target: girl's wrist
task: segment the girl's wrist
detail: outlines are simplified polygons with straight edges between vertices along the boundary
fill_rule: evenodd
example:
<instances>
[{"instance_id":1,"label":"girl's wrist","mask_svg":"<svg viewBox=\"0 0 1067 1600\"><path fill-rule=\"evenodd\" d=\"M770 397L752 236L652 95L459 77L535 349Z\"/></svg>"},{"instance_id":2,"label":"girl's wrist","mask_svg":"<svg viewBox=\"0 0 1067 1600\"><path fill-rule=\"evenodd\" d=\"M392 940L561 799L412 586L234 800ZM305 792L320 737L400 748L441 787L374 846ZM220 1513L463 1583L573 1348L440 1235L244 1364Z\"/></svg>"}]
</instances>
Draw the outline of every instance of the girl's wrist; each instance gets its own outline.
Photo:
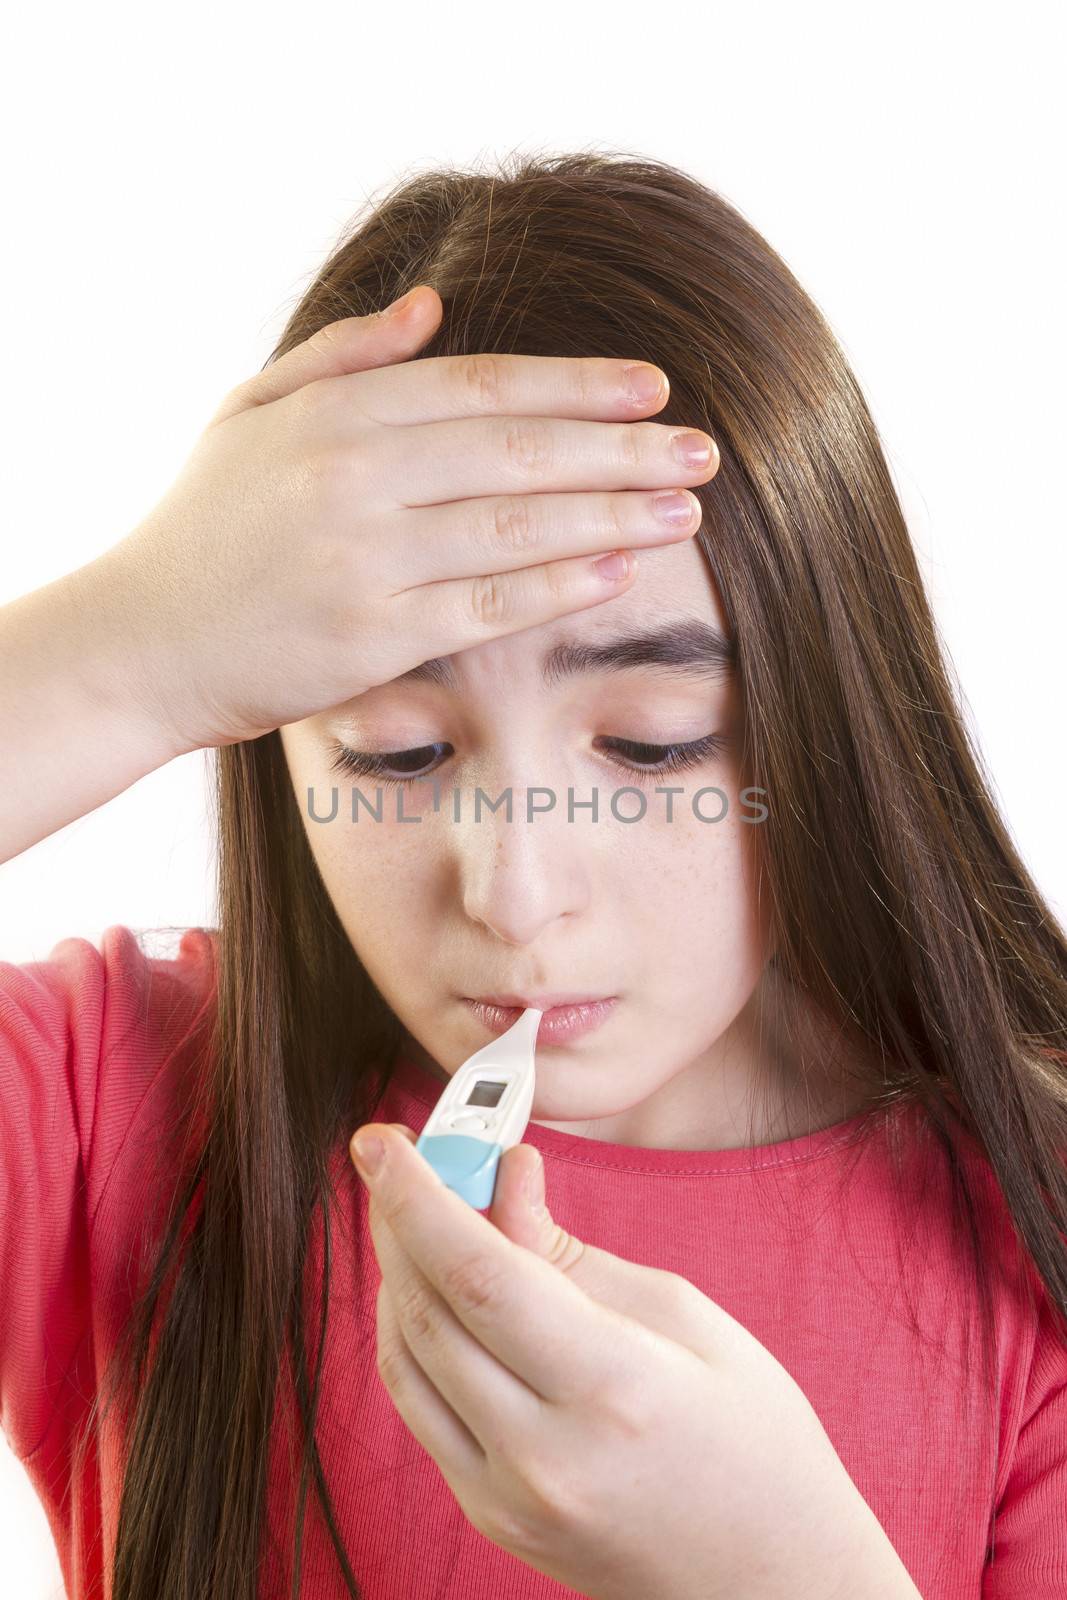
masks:
<instances>
[{"instance_id":1,"label":"girl's wrist","mask_svg":"<svg viewBox=\"0 0 1067 1600\"><path fill-rule=\"evenodd\" d=\"M90 564L15 600L0 611L0 679L5 687L0 703L0 746L5 750L5 781L0 799L0 861L6 861L103 804L183 751L164 713L153 711L154 689L130 650L108 595L106 576Z\"/></svg>"},{"instance_id":2,"label":"girl's wrist","mask_svg":"<svg viewBox=\"0 0 1067 1600\"><path fill-rule=\"evenodd\" d=\"M181 712L181 683L173 662L168 659L148 595L141 596L124 562L121 544L60 580L66 585L80 643L79 675L82 691L95 716L120 732L123 743L146 773L204 745L187 730Z\"/></svg>"}]
</instances>

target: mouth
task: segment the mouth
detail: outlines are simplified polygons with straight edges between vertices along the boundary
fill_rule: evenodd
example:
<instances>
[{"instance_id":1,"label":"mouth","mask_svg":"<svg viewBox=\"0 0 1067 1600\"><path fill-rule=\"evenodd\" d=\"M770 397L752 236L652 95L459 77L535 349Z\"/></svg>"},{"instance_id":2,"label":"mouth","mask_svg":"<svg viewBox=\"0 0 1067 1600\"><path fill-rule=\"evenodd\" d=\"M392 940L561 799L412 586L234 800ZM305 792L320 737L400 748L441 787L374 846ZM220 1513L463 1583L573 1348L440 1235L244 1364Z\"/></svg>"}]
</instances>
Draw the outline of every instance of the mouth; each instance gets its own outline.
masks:
<instances>
[{"instance_id":1,"label":"mouth","mask_svg":"<svg viewBox=\"0 0 1067 1600\"><path fill-rule=\"evenodd\" d=\"M567 1043L599 1027L612 1014L619 996L547 995L522 997L508 994L476 998L463 996L463 1002L488 1030L495 1034L501 1034L513 1026L527 1007L535 1007L543 1012L538 1029L537 1047Z\"/></svg>"}]
</instances>

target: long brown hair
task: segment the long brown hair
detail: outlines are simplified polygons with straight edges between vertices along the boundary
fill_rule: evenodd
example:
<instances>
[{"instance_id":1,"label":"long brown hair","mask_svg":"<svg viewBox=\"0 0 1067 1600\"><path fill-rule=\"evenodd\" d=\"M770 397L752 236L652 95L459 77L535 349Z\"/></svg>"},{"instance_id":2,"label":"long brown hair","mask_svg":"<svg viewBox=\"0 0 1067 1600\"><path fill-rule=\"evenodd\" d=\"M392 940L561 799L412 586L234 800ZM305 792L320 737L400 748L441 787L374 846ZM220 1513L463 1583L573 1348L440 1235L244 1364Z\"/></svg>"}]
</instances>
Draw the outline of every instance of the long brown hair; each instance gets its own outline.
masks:
<instances>
[{"instance_id":1,"label":"long brown hair","mask_svg":"<svg viewBox=\"0 0 1067 1600\"><path fill-rule=\"evenodd\" d=\"M736 640L744 725L743 781L766 787L775 802L756 842L773 909L777 969L829 1017L869 1040L879 1062L866 1083L870 1104L912 1098L948 1152L961 1130L979 1141L1050 1301L1067 1315L1067 954L1063 932L1016 851L957 706L901 509L866 402L822 315L775 252L733 206L679 169L632 155L582 153L513 159L494 173L434 171L400 181L346 234L295 307L271 360L338 318L372 312L420 282L440 292L445 318L418 358L486 351L650 359L670 375L670 402L653 420L705 428L719 442L721 470L699 494L704 520L699 536ZM314 1485L350 1594L361 1593L336 1525L314 1438L332 1251L329 1194L350 1132L374 1114L401 1032L346 938L312 861L278 732L216 752L219 865L217 1004L182 1127L180 1175L155 1242L159 1246L114 1365L131 1416L113 1576L115 1600L197 1600L254 1596L268 1444L280 1371L289 1360L303 1428L292 1593L297 1594L307 1488ZM308 1368L304 1269L317 1217L324 1265L316 1358ZM965 1178L954 1164L963 1210L974 1221Z\"/></svg>"}]
</instances>

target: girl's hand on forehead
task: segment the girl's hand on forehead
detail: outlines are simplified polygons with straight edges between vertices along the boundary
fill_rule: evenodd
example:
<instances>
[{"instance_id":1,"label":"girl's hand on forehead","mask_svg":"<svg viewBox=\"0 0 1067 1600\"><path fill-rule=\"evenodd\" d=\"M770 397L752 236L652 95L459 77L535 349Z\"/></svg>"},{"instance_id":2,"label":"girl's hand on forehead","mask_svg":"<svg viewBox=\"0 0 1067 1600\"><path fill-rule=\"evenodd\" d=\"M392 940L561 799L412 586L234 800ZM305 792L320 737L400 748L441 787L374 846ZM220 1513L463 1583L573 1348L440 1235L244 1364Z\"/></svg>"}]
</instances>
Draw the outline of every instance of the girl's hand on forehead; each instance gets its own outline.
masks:
<instances>
[{"instance_id":1,"label":"girl's hand on forehead","mask_svg":"<svg viewBox=\"0 0 1067 1600\"><path fill-rule=\"evenodd\" d=\"M370 1229L382 1275L377 1301L379 1374L405 1424L436 1461L469 1522L489 1540L578 1593L607 1600L793 1600L801 1593L831 1600L919 1600L918 1591L846 1470L805 1395L779 1362L734 1318L677 1274L633 1263L570 1236L539 1202L540 1154L522 1143L503 1152L488 1217L452 1192L414 1147L415 1134L399 1125L367 1125L352 1140L380 1139L384 1160L368 1175Z\"/></svg>"},{"instance_id":2,"label":"girl's hand on forehead","mask_svg":"<svg viewBox=\"0 0 1067 1600\"><path fill-rule=\"evenodd\" d=\"M480 354L411 360L440 326L444 306L435 291L422 285L392 309L328 324L226 396L169 492L137 529L94 564L94 599L129 646L124 652L139 698L168 735L174 753L247 740L346 702L421 663L591 607L626 590L634 575L606 577L595 563L612 552L685 540L697 530L701 505L684 486L708 482L718 468L718 451L707 435L642 419L667 401L667 382L658 368L616 359ZM682 521L663 521L663 491L681 503ZM707 447L703 461L685 456L685 441Z\"/></svg>"}]
</instances>

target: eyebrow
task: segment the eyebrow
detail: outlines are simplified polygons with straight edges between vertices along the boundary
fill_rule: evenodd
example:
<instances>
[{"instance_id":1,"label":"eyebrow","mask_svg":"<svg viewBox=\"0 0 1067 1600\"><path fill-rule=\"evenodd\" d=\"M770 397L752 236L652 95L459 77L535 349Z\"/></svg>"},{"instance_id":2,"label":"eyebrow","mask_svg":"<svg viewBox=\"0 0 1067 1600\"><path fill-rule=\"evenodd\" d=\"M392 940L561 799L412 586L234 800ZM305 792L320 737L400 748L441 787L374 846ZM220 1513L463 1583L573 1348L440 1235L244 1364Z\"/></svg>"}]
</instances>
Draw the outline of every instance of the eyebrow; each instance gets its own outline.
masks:
<instances>
[{"instance_id":1,"label":"eyebrow","mask_svg":"<svg viewBox=\"0 0 1067 1600\"><path fill-rule=\"evenodd\" d=\"M737 668L736 643L717 627L699 618L684 618L666 628L624 634L604 642L564 640L549 648L541 659L542 682L550 687L569 677L588 673L657 667L715 682L724 680ZM396 678L395 683L428 682L453 691L459 689L457 673L450 657L436 657L423 662Z\"/></svg>"}]
</instances>

